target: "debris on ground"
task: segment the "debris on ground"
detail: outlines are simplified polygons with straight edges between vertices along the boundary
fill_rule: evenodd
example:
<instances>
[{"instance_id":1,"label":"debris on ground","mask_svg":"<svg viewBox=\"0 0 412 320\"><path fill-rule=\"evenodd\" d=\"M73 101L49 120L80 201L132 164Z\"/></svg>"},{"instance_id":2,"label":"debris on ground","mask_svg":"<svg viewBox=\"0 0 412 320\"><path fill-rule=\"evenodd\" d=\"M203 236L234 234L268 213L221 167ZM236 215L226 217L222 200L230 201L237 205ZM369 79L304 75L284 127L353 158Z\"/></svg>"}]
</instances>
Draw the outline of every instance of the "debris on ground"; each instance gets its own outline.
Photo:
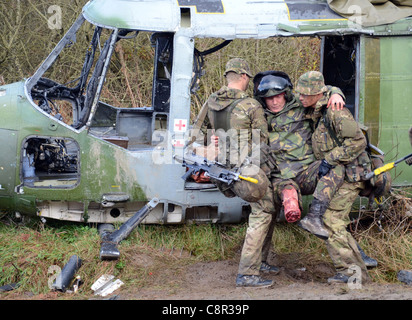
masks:
<instances>
[{"instance_id":1,"label":"debris on ground","mask_svg":"<svg viewBox=\"0 0 412 320\"><path fill-rule=\"evenodd\" d=\"M11 291L19 287L21 285L18 283L9 283L11 284L7 284L0 287L0 293L2 292L6 292Z\"/></svg>"},{"instance_id":2,"label":"debris on ground","mask_svg":"<svg viewBox=\"0 0 412 320\"><path fill-rule=\"evenodd\" d=\"M398 280L402 282L407 284L408 285L412 285L412 270L402 270L398 272L397 276Z\"/></svg>"},{"instance_id":3,"label":"debris on ground","mask_svg":"<svg viewBox=\"0 0 412 320\"><path fill-rule=\"evenodd\" d=\"M118 279L114 280L115 277L113 275L103 274L91 287L91 288L94 292L95 295L99 295L103 297L104 297L112 293L125 283Z\"/></svg>"},{"instance_id":4,"label":"debris on ground","mask_svg":"<svg viewBox=\"0 0 412 320\"><path fill-rule=\"evenodd\" d=\"M72 281L76 272L80 267L82 263L82 261L78 256L74 255L72 255L69 260L60 273L57 277L55 281L52 285L52 289L55 290L59 291L64 292L69 288Z\"/></svg>"}]
</instances>

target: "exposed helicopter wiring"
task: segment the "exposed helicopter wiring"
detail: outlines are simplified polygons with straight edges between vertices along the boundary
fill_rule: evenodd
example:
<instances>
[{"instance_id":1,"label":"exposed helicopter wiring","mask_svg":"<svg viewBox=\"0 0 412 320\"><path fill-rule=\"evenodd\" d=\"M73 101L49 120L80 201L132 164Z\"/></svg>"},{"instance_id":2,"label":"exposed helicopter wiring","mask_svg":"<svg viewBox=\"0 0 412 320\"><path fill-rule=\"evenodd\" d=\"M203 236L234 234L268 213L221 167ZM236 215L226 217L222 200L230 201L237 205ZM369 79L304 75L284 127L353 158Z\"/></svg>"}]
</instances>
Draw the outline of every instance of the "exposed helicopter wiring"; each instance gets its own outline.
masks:
<instances>
[{"instance_id":1,"label":"exposed helicopter wiring","mask_svg":"<svg viewBox=\"0 0 412 320\"><path fill-rule=\"evenodd\" d=\"M204 63L204 56L208 55L217 51L225 47L233 41L231 40L225 40L225 41L216 46L204 51L200 51L195 48L194 51L193 77L192 78L191 86L190 90L192 94L194 94L199 101L200 103L200 99L197 93L200 87L199 85L200 81L200 78L206 73L203 69Z\"/></svg>"}]
</instances>

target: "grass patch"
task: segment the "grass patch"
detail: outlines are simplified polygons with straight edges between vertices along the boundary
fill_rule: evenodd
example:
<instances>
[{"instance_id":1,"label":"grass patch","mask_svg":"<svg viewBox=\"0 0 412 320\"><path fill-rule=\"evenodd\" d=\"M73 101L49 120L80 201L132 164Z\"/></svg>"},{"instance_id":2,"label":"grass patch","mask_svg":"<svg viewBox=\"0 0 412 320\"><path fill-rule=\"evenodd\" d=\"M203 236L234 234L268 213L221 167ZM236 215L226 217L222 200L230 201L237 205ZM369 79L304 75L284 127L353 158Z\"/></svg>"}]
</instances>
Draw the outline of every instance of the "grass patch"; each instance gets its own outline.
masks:
<instances>
[{"instance_id":1,"label":"grass patch","mask_svg":"<svg viewBox=\"0 0 412 320\"><path fill-rule=\"evenodd\" d=\"M181 250L181 247L199 260L206 261L211 261L232 258L234 253L234 249L239 246L239 242L243 241L244 235L247 229L245 225L232 226L228 225L220 225L202 224L200 225L192 224L181 226L160 226L142 225L133 236L136 240L147 246L168 250Z\"/></svg>"},{"instance_id":2,"label":"grass patch","mask_svg":"<svg viewBox=\"0 0 412 320\"><path fill-rule=\"evenodd\" d=\"M14 223L9 215L0 222L0 286L11 283L19 282L20 286L15 292L29 292L33 295L46 294L50 292L49 282L55 273L51 271L51 266L57 266L62 269L72 255L76 255L82 259L82 265L77 274L82 278L83 282L77 298L83 298L92 294L90 287L102 274L111 274L121 279L128 286L141 287L166 282L166 277L170 277L170 270L176 273L180 272L183 266L200 261L212 261L232 258L243 241L246 225L231 226L206 224L202 225L161 226L143 225L138 228L126 239L119 246L121 254L119 261L101 261L99 257L100 247L100 237L96 228L82 224L54 222L43 225L35 219L31 219L27 224L21 225ZM161 272L168 269L167 273Z\"/></svg>"},{"instance_id":3,"label":"grass patch","mask_svg":"<svg viewBox=\"0 0 412 320\"><path fill-rule=\"evenodd\" d=\"M398 189L395 188L389 197L385 198L381 205L362 212L359 218L352 223L352 231L364 251L370 256L378 260L378 268L370 270L370 274L374 281L381 282L397 282L397 273L401 270L411 270L412 252L412 195L411 190L402 188Z\"/></svg>"},{"instance_id":4,"label":"grass patch","mask_svg":"<svg viewBox=\"0 0 412 320\"><path fill-rule=\"evenodd\" d=\"M118 246L122 255L118 261L103 261L99 260L100 244L100 237L96 228L82 224L55 222L49 221L45 226L33 217L23 224L14 222L9 215L0 220L0 286L18 281L21 287L9 293L1 293L2 297L13 299L13 295L19 299L28 292L32 295L50 295L49 282L53 274L49 268L54 265L63 268L72 255L78 255L82 260L82 265L77 274L82 278L83 284L75 298L84 299L92 296L91 285L103 274L111 274L125 282L124 287L132 289L149 287L170 290L179 287L178 277L188 265L199 262L238 259L247 227L246 223L236 225L194 224L168 226L160 225L142 225ZM397 282L396 276L399 270L409 269L412 258L411 210L412 202L410 194L394 193L381 208L370 210L361 210L361 216L354 220L350 227L354 236L368 255L378 260L378 268L368 271L373 280L380 283L390 283ZM318 264L332 264L323 241L290 224L277 224L273 237L274 252L290 257L296 265L307 266ZM58 298L69 299L74 296L57 294Z\"/></svg>"}]
</instances>

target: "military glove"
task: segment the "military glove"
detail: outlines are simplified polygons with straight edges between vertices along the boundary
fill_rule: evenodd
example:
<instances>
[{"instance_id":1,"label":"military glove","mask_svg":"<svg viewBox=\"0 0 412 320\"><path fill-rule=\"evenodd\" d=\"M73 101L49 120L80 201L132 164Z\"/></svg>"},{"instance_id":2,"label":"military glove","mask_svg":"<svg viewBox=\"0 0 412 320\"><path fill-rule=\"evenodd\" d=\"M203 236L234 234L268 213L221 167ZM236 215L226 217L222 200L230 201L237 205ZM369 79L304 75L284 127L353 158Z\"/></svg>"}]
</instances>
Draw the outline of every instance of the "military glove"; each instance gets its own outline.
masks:
<instances>
[{"instance_id":1,"label":"military glove","mask_svg":"<svg viewBox=\"0 0 412 320\"><path fill-rule=\"evenodd\" d=\"M318 176L320 180L323 176L327 175L331 168L332 170L334 167L336 167L330 164L324 159L323 159L319 167Z\"/></svg>"}]
</instances>

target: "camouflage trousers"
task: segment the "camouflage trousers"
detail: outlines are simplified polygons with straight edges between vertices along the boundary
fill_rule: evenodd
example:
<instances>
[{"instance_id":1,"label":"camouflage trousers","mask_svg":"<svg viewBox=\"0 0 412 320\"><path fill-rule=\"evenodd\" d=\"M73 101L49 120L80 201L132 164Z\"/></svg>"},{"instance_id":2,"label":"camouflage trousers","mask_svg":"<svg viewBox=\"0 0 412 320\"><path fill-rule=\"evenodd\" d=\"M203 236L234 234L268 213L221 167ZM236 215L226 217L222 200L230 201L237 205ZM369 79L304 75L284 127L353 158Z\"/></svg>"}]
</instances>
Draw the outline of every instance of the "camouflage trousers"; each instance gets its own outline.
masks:
<instances>
[{"instance_id":1,"label":"camouflage trousers","mask_svg":"<svg viewBox=\"0 0 412 320\"><path fill-rule=\"evenodd\" d=\"M297 176L294 180L290 179L285 180L273 178L269 185L264 197L257 202L251 204L251 213L249 216L249 222L242 250L239 266L238 273L245 275L258 275L260 267L262 261L266 261L271 247L274 228L276 221L276 217L280 214L280 210L282 206L282 200L281 191L285 188L294 188L298 191L300 204L302 203L300 192L304 195L313 193L321 199L327 199L329 201L343 182L344 171L343 168L338 166L329 172L328 175L319 180L318 177L318 169L321 161L316 161L309 166L309 168Z\"/></svg>"},{"instance_id":2,"label":"camouflage trousers","mask_svg":"<svg viewBox=\"0 0 412 320\"><path fill-rule=\"evenodd\" d=\"M301 195L309 195L313 194L313 197L323 202L329 203L336 192L340 187L343 184L345 171L343 166L339 165L329 171L328 174L319 179L318 174L319 168L321 161L319 160L309 165L307 169L299 174L293 179L282 179L276 178L273 184L275 205L280 208L282 204L282 191L285 189L295 188L297 190L299 197L299 201L302 209Z\"/></svg>"},{"instance_id":3,"label":"camouflage trousers","mask_svg":"<svg viewBox=\"0 0 412 320\"><path fill-rule=\"evenodd\" d=\"M326 246L329 254L333 262L337 272L350 276L357 276L362 277L362 283L366 283L370 281L365 264L358 249L356 241L351 234L347 230L350 220L349 216L351 208L359 193L364 188L364 183L360 182L350 183L345 181L331 201L329 207L323 217L323 221L329 232L329 237L326 241Z\"/></svg>"},{"instance_id":4,"label":"camouflage trousers","mask_svg":"<svg viewBox=\"0 0 412 320\"><path fill-rule=\"evenodd\" d=\"M351 183L344 181L345 174L345 170L344 166L337 166L333 169L325 176L318 180L317 175L320 161L316 161L310 165L308 169L297 176L291 184L289 180L278 182L275 186L275 194L279 195L282 187L298 186L302 195L308 195L313 193L314 198L329 203L329 206L323 217L324 224L328 229L330 235L326 243L327 249L335 267L336 271L348 275L353 275L355 269L358 270L364 283L368 282L370 279L365 265L358 249L356 241L350 233L346 229L350 222L349 216L351 208L359 193L364 187L363 182ZM279 198L275 196L274 199Z\"/></svg>"},{"instance_id":5,"label":"camouflage trousers","mask_svg":"<svg viewBox=\"0 0 412 320\"><path fill-rule=\"evenodd\" d=\"M241 255L238 271L239 274L246 275L259 275L259 271L262 261L266 261L271 245L275 221L275 212L276 212L273 199L273 188L272 184L269 184L265 196L257 202L251 203L251 212L249 216L248 225Z\"/></svg>"}]
</instances>

